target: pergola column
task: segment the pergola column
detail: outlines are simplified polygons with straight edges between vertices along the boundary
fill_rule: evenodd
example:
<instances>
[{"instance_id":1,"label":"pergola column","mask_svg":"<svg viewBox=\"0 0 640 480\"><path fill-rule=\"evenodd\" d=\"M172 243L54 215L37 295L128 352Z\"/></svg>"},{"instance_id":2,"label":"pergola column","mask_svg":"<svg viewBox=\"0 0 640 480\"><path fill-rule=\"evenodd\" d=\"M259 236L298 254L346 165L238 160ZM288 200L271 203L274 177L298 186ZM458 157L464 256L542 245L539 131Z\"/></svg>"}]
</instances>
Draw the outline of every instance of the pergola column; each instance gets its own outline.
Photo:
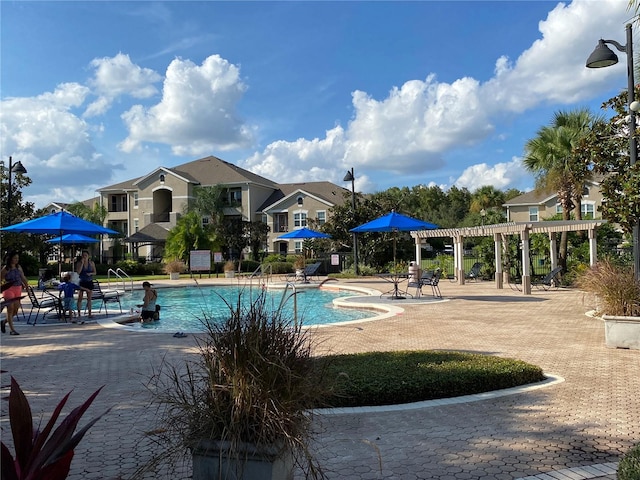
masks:
<instances>
[{"instance_id":1,"label":"pergola column","mask_svg":"<svg viewBox=\"0 0 640 480\"><path fill-rule=\"evenodd\" d=\"M589 245L590 261L590 266L592 267L596 265L597 259L597 239L596 230L597 229L593 228L588 230Z\"/></svg>"},{"instance_id":2,"label":"pergola column","mask_svg":"<svg viewBox=\"0 0 640 480\"><path fill-rule=\"evenodd\" d=\"M416 236L415 239L415 254L416 264L420 270L421 268L422 270L421 259L422 239L418 236Z\"/></svg>"},{"instance_id":3,"label":"pergola column","mask_svg":"<svg viewBox=\"0 0 640 480\"><path fill-rule=\"evenodd\" d=\"M456 265L456 274L458 278L458 282L461 286L465 284L464 259L464 251L463 247L464 241L464 237L460 236L455 238L454 247L454 262Z\"/></svg>"},{"instance_id":4,"label":"pergola column","mask_svg":"<svg viewBox=\"0 0 640 480\"><path fill-rule=\"evenodd\" d=\"M531 295L531 276L529 258L529 229L525 228L521 233L522 255L522 287L524 295Z\"/></svg>"},{"instance_id":5,"label":"pergola column","mask_svg":"<svg viewBox=\"0 0 640 480\"><path fill-rule=\"evenodd\" d=\"M502 258L502 249L501 234L494 234L494 241L495 263L496 268L495 273L495 278L496 288L501 289L503 288L503 281Z\"/></svg>"},{"instance_id":6,"label":"pergola column","mask_svg":"<svg viewBox=\"0 0 640 480\"><path fill-rule=\"evenodd\" d=\"M555 232L549 232L550 248L550 252L551 270L555 269L558 265L557 245L556 234Z\"/></svg>"}]
</instances>

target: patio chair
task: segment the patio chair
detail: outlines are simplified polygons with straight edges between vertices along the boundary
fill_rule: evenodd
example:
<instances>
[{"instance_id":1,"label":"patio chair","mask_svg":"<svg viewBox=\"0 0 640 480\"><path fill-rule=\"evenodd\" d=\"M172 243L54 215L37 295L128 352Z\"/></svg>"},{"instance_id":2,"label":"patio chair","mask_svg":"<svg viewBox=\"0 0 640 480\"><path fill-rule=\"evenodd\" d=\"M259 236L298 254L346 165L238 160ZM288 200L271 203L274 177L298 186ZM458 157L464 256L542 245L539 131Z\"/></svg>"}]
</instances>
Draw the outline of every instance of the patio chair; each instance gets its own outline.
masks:
<instances>
[{"instance_id":1,"label":"patio chair","mask_svg":"<svg viewBox=\"0 0 640 480\"><path fill-rule=\"evenodd\" d=\"M319 281L319 274L318 272L323 262L317 262L313 264L308 265L304 268L302 278L298 277L295 273L292 274L288 274L286 278L288 282L295 281L302 281L306 283L315 276Z\"/></svg>"},{"instance_id":2,"label":"patio chair","mask_svg":"<svg viewBox=\"0 0 640 480\"><path fill-rule=\"evenodd\" d=\"M98 280L93 280L92 293L92 301L100 301L100 307L97 313L101 313L103 305L105 309L105 314L108 315L107 303L118 303L121 314L123 312L120 300L120 293L116 290L102 290L101 286ZM85 312L87 308L85 305Z\"/></svg>"},{"instance_id":3,"label":"patio chair","mask_svg":"<svg viewBox=\"0 0 640 480\"><path fill-rule=\"evenodd\" d=\"M481 267L482 269L483 264L479 262L475 262L477 263L474 263L469 272L465 274L465 278L468 279L472 279L477 281L480 275Z\"/></svg>"},{"instance_id":4,"label":"patio chair","mask_svg":"<svg viewBox=\"0 0 640 480\"><path fill-rule=\"evenodd\" d=\"M27 289L27 293L32 305L26 323L29 324L33 313L35 309L35 317L33 323L35 325L42 309L43 311L42 315L43 320L48 313L55 312L60 319L63 315L63 306L59 297L46 290L42 291L41 297L38 297L32 287L28 285Z\"/></svg>"},{"instance_id":5,"label":"patio chair","mask_svg":"<svg viewBox=\"0 0 640 480\"><path fill-rule=\"evenodd\" d=\"M548 290L551 288L558 288L560 281L560 275L562 271L562 267L557 267L552 270L545 276L542 279L532 282L532 285L536 287L544 290Z\"/></svg>"},{"instance_id":6,"label":"patio chair","mask_svg":"<svg viewBox=\"0 0 640 480\"><path fill-rule=\"evenodd\" d=\"M416 293L415 297L418 298L422 295L422 286L431 286L432 290L432 295L438 298L442 298L442 296L439 287L439 281L442 275L442 271L439 268L434 271L424 272L418 281L414 282L409 282L408 287L416 287Z\"/></svg>"}]
</instances>

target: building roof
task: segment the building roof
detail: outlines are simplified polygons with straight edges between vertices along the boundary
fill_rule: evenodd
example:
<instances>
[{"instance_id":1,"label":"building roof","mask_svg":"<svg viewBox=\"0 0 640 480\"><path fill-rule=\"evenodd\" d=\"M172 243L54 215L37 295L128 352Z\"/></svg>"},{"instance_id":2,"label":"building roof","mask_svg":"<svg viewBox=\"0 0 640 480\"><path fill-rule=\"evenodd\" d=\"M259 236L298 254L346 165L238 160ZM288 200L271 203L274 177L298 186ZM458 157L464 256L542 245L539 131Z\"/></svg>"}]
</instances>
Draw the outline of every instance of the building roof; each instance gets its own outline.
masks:
<instances>
[{"instance_id":1,"label":"building roof","mask_svg":"<svg viewBox=\"0 0 640 480\"><path fill-rule=\"evenodd\" d=\"M344 193L351 193L346 189L338 186L330 182L324 181L319 182L307 182L284 184L277 185L278 190L274 192L270 196L258 209L259 212L267 211L280 201L298 191L303 191L315 197L332 205L338 205L345 202L345 197Z\"/></svg>"},{"instance_id":2,"label":"building roof","mask_svg":"<svg viewBox=\"0 0 640 480\"><path fill-rule=\"evenodd\" d=\"M130 243L165 243L169 232L166 228L162 227L155 223L147 225L129 237L125 238L124 241Z\"/></svg>"},{"instance_id":3,"label":"building roof","mask_svg":"<svg viewBox=\"0 0 640 480\"><path fill-rule=\"evenodd\" d=\"M540 205L547 202L553 198L557 197L557 192L549 190L545 191L533 190L513 198L507 201L502 205L505 207L513 206L536 205ZM585 181L585 184L589 184L599 186L603 176L598 174L594 174L593 178Z\"/></svg>"},{"instance_id":4,"label":"building roof","mask_svg":"<svg viewBox=\"0 0 640 480\"><path fill-rule=\"evenodd\" d=\"M206 186L220 184L239 184L248 182L273 188L278 188L275 182L230 163L213 156L209 156L168 169L183 177L191 179L196 183Z\"/></svg>"}]
</instances>

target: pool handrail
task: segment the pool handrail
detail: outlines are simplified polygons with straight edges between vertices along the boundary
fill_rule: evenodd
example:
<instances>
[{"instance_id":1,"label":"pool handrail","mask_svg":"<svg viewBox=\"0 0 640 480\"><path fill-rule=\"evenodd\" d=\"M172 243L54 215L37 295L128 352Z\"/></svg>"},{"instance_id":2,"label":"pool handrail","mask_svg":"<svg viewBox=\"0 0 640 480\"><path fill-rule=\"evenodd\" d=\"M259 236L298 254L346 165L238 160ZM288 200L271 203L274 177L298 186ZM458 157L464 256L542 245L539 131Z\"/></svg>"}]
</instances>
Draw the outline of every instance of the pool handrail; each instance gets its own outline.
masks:
<instances>
[{"instance_id":1,"label":"pool handrail","mask_svg":"<svg viewBox=\"0 0 640 480\"><path fill-rule=\"evenodd\" d=\"M249 278L262 277L266 277L267 280L266 283L269 283L273 274L272 269L272 264L260 264L249 276Z\"/></svg>"},{"instance_id":2,"label":"pool handrail","mask_svg":"<svg viewBox=\"0 0 640 480\"><path fill-rule=\"evenodd\" d=\"M126 292L127 290L127 285L125 281L125 277L130 283L130 291L133 291L133 280L125 271L118 267L116 270L109 268L107 272L107 282L110 283L111 281L111 273L116 277L116 290L118 286L118 282L122 282L122 290Z\"/></svg>"},{"instance_id":3,"label":"pool handrail","mask_svg":"<svg viewBox=\"0 0 640 480\"><path fill-rule=\"evenodd\" d=\"M283 291L283 294L279 305L277 311L280 312L290 297L294 297L294 303L293 307L294 313L294 324L297 328L298 324L297 317L297 291L296 286L294 282L287 282ZM287 298L286 294L290 286L293 291Z\"/></svg>"}]
</instances>

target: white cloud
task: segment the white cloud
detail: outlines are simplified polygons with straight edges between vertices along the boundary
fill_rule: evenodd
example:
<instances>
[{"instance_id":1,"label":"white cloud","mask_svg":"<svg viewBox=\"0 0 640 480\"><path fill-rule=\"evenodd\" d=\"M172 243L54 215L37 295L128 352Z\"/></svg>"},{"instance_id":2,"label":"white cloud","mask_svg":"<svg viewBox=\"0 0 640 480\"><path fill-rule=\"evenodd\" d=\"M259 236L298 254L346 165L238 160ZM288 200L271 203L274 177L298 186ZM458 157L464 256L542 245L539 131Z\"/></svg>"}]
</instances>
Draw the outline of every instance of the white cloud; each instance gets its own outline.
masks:
<instances>
[{"instance_id":1,"label":"white cloud","mask_svg":"<svg viewBox=\"0 0 640 480\"><path fill-rule=\"evenodd\" d=\"M589 98L609 85L613 77L625 78L620 72L624 65L595 72L585 68L586 58L596 45L599 37L618 38L624 35L624 23L628 18L626 2L621 0L575 0L569 5L560 3L539 26L542 36L514 62L505 57L497 58L494 77L483 84L472 78L465 77L450 83L438 82L433 74L424 80L409 80L399 88L394 87L386 98L378 101L364 91L357 90L352 93L353 117L344 133L341 148L323 152L322 145L333 143L328 135L336 129L327 131L327 137L310 141L303 139L292 142L274 142L247 160L248 168L256 168L265 176L291 182L301 175L310 149L318 155L317 164L343 170L354 165L374 170L398 173L434 171L444 166L447 151L475 144L493 131L492 119L514 112L521 113L528 109L551 103L568 104ZM515 162L489 167L473 166L457 180L471 186L481 180L501 188L510 185L506 178L516 178L515 174L502 172L502 165L521 169Z\"/></svg>"},{"instance_id":2,"label":"white cloud","mask_svg":"<svg viewBox=\"0 0 640 480\"><path fill-rule=\"evenodd\" d=\"M522 166L521 158L513 158L512 162L500 163L490 166L484 163L473 165L465 169L457 180L452 183L458 187L465 187L471 191L474 191L479 188L486 185L490 185L500 190L514 186L527 175Z\"/></svg>"},{"instance_id":3,"label":"white cloud","mask_svg":"<svg viewBox=\"0 0 640 480\"><path fill-rule=\"evenodd\" d=\"M95 68L95 75L88 83L95 89L98 99L89 105L83 116L88 117L104 114L108 110L115 99L123 95L128 95L135 98L147 98L159 93L153 84L158 82L163 78L153 70L141 67L132 63L128 55L120 53L115 56L92 60L91 66Z\"/></svg>"},{"instance_id":4,"label":"white cloud","mask_svg":"<svg viewBox=\"0 0 640 480\"><path fill-rule=\"evenodd\" d=\"M239 76L239 68L217 55L211 55L199 66L190 61L178 59L173 60L167 69L162 99L157 105L147 108L141 105L135 105L121 116L129 130L129 136L119 145L124 152L131 152L139 148L143 142L152 142L170 144L175 155L200 155L210 153L213 149L230 150L250 145L252 137L250 130L239 117L236 111L236 107L246 88Z\"/></svg>"},{"instance_id":5,"label":"white cloud","mask_svg":"<svg viewBox=\"0 0 640 480\"><path fill-rule=\"evenodd\" d=\"M118 165L107 165L92 143L89 132L91 127L83 120L73 113L72 109L81 106L89 93L89 88L73 83L61 84L53 91L35 97L11 98L2 101L2 115L0 123L0 150L7 156L11 155L25 166L33 183L23 194L35 197L36 192L47 191L55 186L65 190L69 188L87 189L92 190L92 185L103 184L104 180L110 178L112 168L118 168ZM71 196L57 199L69 202Z\"/></svg>"}]
</instances>

